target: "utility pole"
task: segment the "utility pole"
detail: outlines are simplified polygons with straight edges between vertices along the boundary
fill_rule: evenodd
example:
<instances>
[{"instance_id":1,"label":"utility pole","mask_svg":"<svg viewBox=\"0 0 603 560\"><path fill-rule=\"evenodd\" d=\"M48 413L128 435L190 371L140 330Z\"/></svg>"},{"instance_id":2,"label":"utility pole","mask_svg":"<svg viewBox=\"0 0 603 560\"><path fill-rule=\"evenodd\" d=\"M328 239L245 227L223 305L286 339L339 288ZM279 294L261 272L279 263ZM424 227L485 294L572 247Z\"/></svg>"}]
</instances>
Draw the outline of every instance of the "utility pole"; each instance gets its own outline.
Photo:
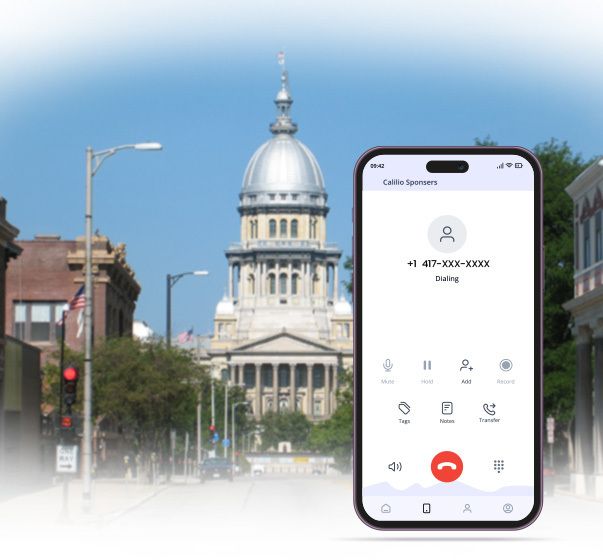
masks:
<instances>
[{"instance_id":1,"label":"utility pole","mask_svg":"<svg viewBox=\"0 0 603 560\"><path fill-rule=\"evenodd\" d=\"M196 410L196 428L197 432L196 436L197 458L197 468L199 469L202 459L202 447L201 449L202 441L201 427L202 425L201 419L202 407L201 396L201 392L199 392Z\"/></svg>"},{"instance_id":2,"label":"utility pole","mask_svg":"<svg viewBox=\"0 0 603 560\"><path fill-rule=\"evenodd\" d=\"M225 397L224 404L224 426L223 443L228 439L228 402L229 382L227 377L224 384ZM223 444L223 454L224 458L227 458L228 454L228 446Z\"/></svg>"}]
</instances>

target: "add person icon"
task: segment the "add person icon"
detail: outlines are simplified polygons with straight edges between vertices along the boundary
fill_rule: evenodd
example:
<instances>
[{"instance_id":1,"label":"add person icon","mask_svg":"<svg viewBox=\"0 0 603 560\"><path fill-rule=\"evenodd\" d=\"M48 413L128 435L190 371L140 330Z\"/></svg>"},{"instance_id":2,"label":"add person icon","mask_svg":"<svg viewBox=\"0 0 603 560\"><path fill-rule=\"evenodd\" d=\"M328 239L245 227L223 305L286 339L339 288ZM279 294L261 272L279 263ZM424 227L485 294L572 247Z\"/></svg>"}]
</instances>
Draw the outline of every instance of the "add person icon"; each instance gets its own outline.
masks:
<instances>
[{"instance_id":1,"label":"add person icon","mask_svg":"<svg viewBox=\"0 0 603 560\"><path fill-rule=\"evenodd\" d=\"M441 243L445 240L449 240L453 243L455 242L455 238L451 235L453 229L449 226L444 226L442 230L442 232L444 235L440 237L440 243Z\"/></svg>"},{"instance_id":2,"label":"add person icon","mask_svg":"<svg viewBox=\"0 0 603 560\"><path fill-rule=\"evenodd\" d=\"M468 359L464 359L463 358L461 368L460 366L459 371L461 371L465 369L467 369L470 371L474 370L473 369L473 368L470 364L470 363Z\"/></svg>"}]
</instances>

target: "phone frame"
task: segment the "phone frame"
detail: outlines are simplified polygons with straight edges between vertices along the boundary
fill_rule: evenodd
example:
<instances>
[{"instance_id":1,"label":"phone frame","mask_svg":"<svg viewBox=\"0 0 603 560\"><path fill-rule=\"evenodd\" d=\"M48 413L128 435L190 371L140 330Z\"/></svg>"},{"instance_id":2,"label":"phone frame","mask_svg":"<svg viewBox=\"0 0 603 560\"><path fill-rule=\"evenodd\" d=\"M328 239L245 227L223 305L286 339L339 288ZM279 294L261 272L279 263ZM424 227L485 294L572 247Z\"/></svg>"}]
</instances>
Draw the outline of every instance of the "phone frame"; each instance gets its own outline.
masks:
<instances>
[{"instance_id":1,"label":"phone frame","mask_svg":"<svg viewBox=\"0 0 603 560\"><path fill-rule=\"evenodd\" d=\"M544 270L543 253L543 187L542 170L536 156L525 148L513 146L428 147L378 146L365 151L357 161L354 171L353 236L353 303L354 341L353 345L354 395L353 485L355 510L360 519L371 528L387 530L515 530L524 528L534 522L541 512L543 501L543 449L543 368L543 274ZM407 521L400 520L384 521L372 518L365 510L362 499L362 330L362 205L363 171L369 161L378 155L410 155L457 156L463 154L479 155L483 154L514 155L522 157L530 163L534 173L534 381L534 507L524 519L513 521Z\"/></svg>"}]
</instances>

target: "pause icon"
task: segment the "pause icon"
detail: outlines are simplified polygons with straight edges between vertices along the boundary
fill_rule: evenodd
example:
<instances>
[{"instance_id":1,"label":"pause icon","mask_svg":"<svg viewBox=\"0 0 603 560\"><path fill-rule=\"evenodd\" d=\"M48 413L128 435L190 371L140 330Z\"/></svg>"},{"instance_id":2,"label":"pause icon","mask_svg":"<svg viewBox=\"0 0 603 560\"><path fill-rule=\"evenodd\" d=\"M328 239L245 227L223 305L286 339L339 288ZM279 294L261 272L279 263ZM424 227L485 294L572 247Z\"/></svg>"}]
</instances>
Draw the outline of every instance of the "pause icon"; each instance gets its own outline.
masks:
<instances>
[{"instance_id":1,"label":"pause icon","mask_svg":"<svg viewBox=\"0 0 603 560\"><path fill-rule=\"evenodd\" d=\"M423 369L426 370L431 370L431 360L424 360L423 363Z\"/></svg>"}]
</instances>

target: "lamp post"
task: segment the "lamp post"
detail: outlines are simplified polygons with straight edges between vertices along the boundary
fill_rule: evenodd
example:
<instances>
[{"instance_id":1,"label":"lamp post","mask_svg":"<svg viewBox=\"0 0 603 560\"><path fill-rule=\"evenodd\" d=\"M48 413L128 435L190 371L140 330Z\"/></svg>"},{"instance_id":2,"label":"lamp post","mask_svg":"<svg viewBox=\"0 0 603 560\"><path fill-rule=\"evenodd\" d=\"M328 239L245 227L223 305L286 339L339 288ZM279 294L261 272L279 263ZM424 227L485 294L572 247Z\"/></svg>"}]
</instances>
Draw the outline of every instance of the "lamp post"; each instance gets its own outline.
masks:
<instances>
[{"instance_id":1,"label":"lamp post","mask_svg":"<svg viewBox=\"0 0 603 560\"><path fill-rule=\"evenodd\" d=\"M247 401L240 401L232 404L232 466L233 478L235 473L236 449L235 436L236 438L236 429L235 414L237 406L246 406L248 405Z\"/></svg>"},{"instance_id":2,"label":"lamp post","mask_svg":"<svg viewBox=\"0 0 603 560\"><path fill-rule=\"evenodd\" d=\"M166 305L166 344L169 349L171 346L172 330L171 319L171 289L182 277L190 275L197 276L207 276L210 272L203 270L196 271L192 271L171 275L173 274L167 274L166 281L167 292Z\"/></svg>"},{"instance_id":3,"label":"lamp post","mask_svg":"<svg viewBox=\"0 0 603 560\"><path fill-rule=\"evenodd\" d=\"M120 151L130 149L144 151L154 151L163 149L160 143L154 142L147 142L143 143L121 145L96 152L90 146L86 148L86 195L85 218L85 299L84 322L85 337L84 376L84 405L83 409L84 423L82 456L83 506L85 512L89 512L91 508L91 476L92 454L92 355L93 305L92 307L93 289L92 266L92 181L105 159Z\"/></svg>"}]
</instances>

